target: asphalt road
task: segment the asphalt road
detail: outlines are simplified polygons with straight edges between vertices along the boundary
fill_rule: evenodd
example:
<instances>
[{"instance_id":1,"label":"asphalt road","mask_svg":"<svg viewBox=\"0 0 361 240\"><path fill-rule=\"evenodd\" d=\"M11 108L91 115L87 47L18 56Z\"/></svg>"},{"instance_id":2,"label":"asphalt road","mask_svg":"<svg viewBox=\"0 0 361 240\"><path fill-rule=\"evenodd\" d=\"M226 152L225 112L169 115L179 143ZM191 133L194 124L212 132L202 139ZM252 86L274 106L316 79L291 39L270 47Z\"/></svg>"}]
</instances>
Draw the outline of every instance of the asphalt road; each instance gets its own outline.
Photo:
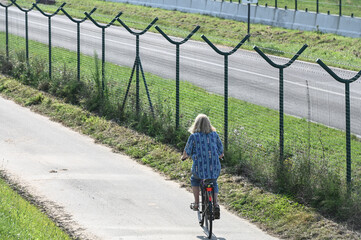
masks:
<instances>
[{"instance_id":1,"label":"asphalt road","mask_svg":"<svg viewBox=\"0 0 361 240\"><path fill-rule=\"evenodd\" d=\"M206 239L203 229L199 226L196 212L189 209L189 204L193 199L193 195L175 183L167 180L147 167L139 164L125 155L113 153L109 148L95 144L93 140L85 136L81 135L43 117L0 97L0 167L28 188L34 194L45 202L50 201L61 207L63 212L70 214L71 219L88 234L103 239L126 240L130 239L145 240L153 240L165 239L169 240ZM261 239L259 240L276 239L263 232L254 225L228 212L222 206L221 213L221 219L214 222L214 234L213 239L242 240Z\"/></svg>"},{"instance_id":2,"label":"asphalt road","mask_svg":"<svg viewBox=\"0 0 361 240\"><path fill-rule=\"evenodd\" d=\"M285 113L307 119L340 129L345 129L345 108L344 85L331 78L319 65L298 61L284 71L285 85ZM255 52L240 50L233 55L229 57L229 95L236 98L275 109L278 109L278 70L271 67ZM181 46L181 79L195 84L211 92L223 94L224 78L223 74L224 68L223 57L218 55L205 43L192 40ZM175 79L175 47L169 43L159 34L148 33L140 37L140 54L144 70L166 78ZM134 61L135 53L135 37L129 34L124 28L112 26L106 30L106 60L117 64L131 67ZM76 50L76 25L70 22L66 16L54 16L52 20L52 45ZM93 56L95 50L101 56L101 30L88 20L81 25L81 41L83 53ZM29 38L44 43L48 43L48 27L47 18L32 10L29 14ZM361 135L361 79L351 85L351 118L352 124L351 129L354 134ZM24 36L24 14L13 8L9 8L9 31L14 34ZM356 72L336 69L337 73L346 78L354 76ZM0 30L4 32L4 9L0 8ZM272 57L279 64L287 63L288 59Z\"/></svg>"}]
</instances>

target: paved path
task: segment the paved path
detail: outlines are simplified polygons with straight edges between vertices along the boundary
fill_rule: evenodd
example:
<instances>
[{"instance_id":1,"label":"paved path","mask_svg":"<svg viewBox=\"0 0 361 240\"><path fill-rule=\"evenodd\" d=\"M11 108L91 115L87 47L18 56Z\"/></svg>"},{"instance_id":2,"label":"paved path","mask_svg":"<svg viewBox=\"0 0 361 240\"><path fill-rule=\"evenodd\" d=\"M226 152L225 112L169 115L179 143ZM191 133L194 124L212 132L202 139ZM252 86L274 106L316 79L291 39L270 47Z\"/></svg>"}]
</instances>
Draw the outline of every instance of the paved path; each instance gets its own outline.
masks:
<instances>
[{"instance_id":1,"label":"paved path","mask_svg":"<svg viewBox=\"0 0 361 240\"><path fill-rule=\"evenodd\" d=\"M197 224L197 215L189 209L189 204L192 200L192 195L176 183L168 181L148 167L138 164L127 156L113 153L109 148L95 144L92 139L70 130L10 101L0 98L0 167L19 179L25 184L31 187L36 194L58 204L66 212L71 214L72 219L88 232L102 239L115 239L119 240L138 239L165 239L169 240L206 239L202 228ZM214 239L240 240L245 239L275 239L248 222L222 209L221 214L221 220L214 222Z\"/></svg>"}]
</instances>

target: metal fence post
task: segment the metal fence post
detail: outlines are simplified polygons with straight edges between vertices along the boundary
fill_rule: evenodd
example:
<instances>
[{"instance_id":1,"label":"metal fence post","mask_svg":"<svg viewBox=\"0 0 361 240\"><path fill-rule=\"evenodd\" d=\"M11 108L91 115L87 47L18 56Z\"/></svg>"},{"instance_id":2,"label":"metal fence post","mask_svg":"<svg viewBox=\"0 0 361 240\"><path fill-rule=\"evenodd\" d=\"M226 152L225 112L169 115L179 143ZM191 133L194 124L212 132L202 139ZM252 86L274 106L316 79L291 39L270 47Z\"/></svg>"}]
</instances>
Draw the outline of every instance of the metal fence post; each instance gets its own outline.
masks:
<instances>
[{"instance_id":1,"label":"metal fence post","mask_svg":"<svg viewBox=\"0 0 361 240\"><path fill-rule=\"evenodd\" d=\"M283 73L284 68L279 68L279 131L280 129L279 134L280 143L283 143L281 144L280 145L280 157L282 160L283 162L284 156L284 77Z\"/></svg>"},{"instance_id":2,"label":"metal fence post","mask_svg":"<svg viewBox=\"0 0 361 240\"><path fill-rule=\"evenodd\" d=\"M295 11L299 10L298 9L298 2L299 1L295 0Z\"/></svg>"},{"instance_id":3,"label":"metal fence post","mask_svg":"<svg viewBox=\"0 0 361 240\"><path fill-rule=\"evenodd\" d=\"M29 67L29 45L28 30L28 12L25 12L25 21L26 41L25 39L26 43L26 58L27 64Z\"/></svg>"},{"instance_id":4,"label":"metal fence post","mask_svg":"<svg viewBox=\"0 0 361 240\"><path fill-rule=\"evenodd\" d=\"M250 3L246 4L249 6L247 6L248 10L247 23L247 34L250 35Z\"/></svg>"},{"instance_id":5,"label":"metal fence post","mask_svg":"<svg viewBox=\"0 0 361 240\"><path fill-rule=\"evenodd\" d=\"M176 118L176 129L180 128L179 127L180 104L180 81L179 77L180 73L180 56L179 58L180 52L180 46L178 43L176 46Z\"/></svg>"},{"instance_id":6,"label":"metal fence post","mask_svg":"<svg viewBox=\"0 0 361 240\"><path fill-rule=\"evenodd\" d=\"M12 6L14 4L12 3L11 3L7 5L5 5L0 2L0 6L4 7L5 9L5 26L6 32L5 36L6 44L6 58L8 62L9 60L9 48L8 31L8 7Z\"/></svg>"},{"instance_id":7,"label":"metal fence post","mask_svg":"<svg viewBox=\"0 0 361 240\"><path fill-rule=\"evenodd\" d=\"M49 79L52 79L52 52L51 35L51 19L52 18L48 17L48 35L49 33L48 41L48 45L49 49L48 51L49 57L48 55L49 63Z\"/></svg>"},{"instance_id":8,"label":"metal fence post","mask_svg":"<svg viewBox=\"0 0 361 240\"><path fill-rule=\"evenodd\" d=\"M105 28L102 28L102 91L103 89L102 93L104 92L105 88Z\"/></svg>"},{"instance_id":9,"label":"metal fence post","mask_svg":"<svg viewBox=\"0 0 361 240\"><path fill-rule=\"evenodd\" d=\"M139 66L140 62L139 55L139 35L136 35L136 111L138 115L140 108L140 90L139 73Z\"/></svg>"},{"instance_id":10,"label":"metal fence post","mask_svg":"<svg viewBox=\"0 0 361 240\"><path fill-rule=\"evenodd\" d=\"M26 40L25 38L26 46L26 57L27 65L29 65L29 44L28 39L29 41L28 34L28 12L25 12L25 24Z\"/></svg>"},{"instance_id":11,"label":"metal fence post","mask_svg":"<svg viewBox=\"0 0 361 240\"><path fill-rule=\"evenodd\" d=\"M357 80L361 75L361 70L352 78L348 79L344 79L335 74L330 68L319 59L317 59L317 63L326 71L337 81L345 84L345 96L346 118L346 169L347 167L346 174L346 179L348 188L348 192L350 192L351 182L351 130L350 111L350 92L349 87L350 83L351 83Z\"/></svg>"},{"instance_id":12,"label":"metal fence post","mask_svg":"<svg viewBox=\"0 0 361 240\"><path fill-rule=\"evenodd\" d=\"M20 6L15 2L17 0L11 0L12 3L20 10L25 13L25 36L26 54L26 60L28 68L29 66L29 52L28 35L28 12L32 11L34 7L34 5L30 8L29 9L25 9Z\"/></svg>"},{"instance_id":13,"label":"metal fence post","mask_svg":"<svg viewBox=\"0 0 361 240\"><path fill-rule=\"evenodd\" d=\"M184 44L186 42L197 32L200 27L201 26L196 26L196 28L185 38L181 41L178 41L178 42L171 39L157 26L155 26L156 30L162 34L165 39L166 39L172 44L176 45L176 118L176 129L180 128L179 127L179 118L180 106L180 102L179 97L180 99L179 92L180 89L179 84L180 79L179 77L180 73L179 68L180 62L179 58L180 52L180 45Z\"/></svg>"},{"instance_id":14,"label":"metal fence post","mask_svg":"<svg viewBox=\"0 0 361 240\"><path fill-rule=\"evenodd\" d=\"M64 2L53 14L49 14L45 13L42 9L37 6L37 3L33 3L33 6L41 12L44 16L48 17L48 35L49 53L49 78L51 81L52 77L52 57L51 34L51 18L57 14L61 9L63 7L67 4Z\"/></svg>"},{"instance_id":15,"label":"metal fence post","mask_svg":"<svg viewBox=\"0 0 361 240\"><path fill-rule=\"evenodd\" d=\"M106 25L100 25L97 21L92 18L91 13L84 12L84 13L88 19L89 19L98 27L102 29L102 96L103 96L105 88L105 29L111 26L118 18L122 13L123 12L119 12L113 19L113 20Z\"/></svg>"},{"instance_id":16,"label":"metal fence post","mask_svg":"<svg viewBox=\"0 0 361 240\"><path fill-rule=\"evenodd\" d=\"M228 109L229 104L228 103L228 82L228 55L224 55L224 142L226 152L228 149ZM247 36L249 36L248 34Z\"/></svg>"},{"instance_id":17,"label":"metal fence post","mask_svg":"<svg viewBox=\"0 0 361 240\"><path fill-rule=\"evenodd\" d=\"M68 14L68 12L63 8L61 8L61 11L73 22L77 24L77 80L80 81L80 23L84 22L87 19L89 18L85 17L84 18L80 20L76 20ZM91 12L88 14L90 15L98 8L93 8Z\"/></svg>"},{"instance_id":18,"label":"metal fence post","mask_svg":"<svg viewBox=\"0 0 361 240\"><path fill-rule=\"evenodd\" d=\"M263 58L273 67L279 69L279 122L279 131L280 157L280 161L281 165L283 165L284 157L284 92L283 85L284 81L283 76L283 70L291 65L308 46L308 45L305 44L287 64L281 65L275 63L269 58L256 46L254 46L254 50Z\"/></svg>"},{"instance_id":19,"label":"metal fence post","mask_svg":"<svg viewBox=\"0 0 361 240\"><path fill-rule=\"evenodd\" d=\"M342 0L339 0L339 16L342 16Z\"/></svg>"},{"instance_id":20,"label":"metal fence post","mask_svg":"<svg viewBox=\"0 0 361 240\"><path fill-rule=\"evenodd\" d=\"M79 22L75 23L77 24L77 80L80 81L80 24Z\"/></svg>"},{"instance_id":21,"label":"metal fence post","mask_svg":"<svg viewBox=\"0 0 361 240\"><path fill-rule=\"evenodd\" d=\"M8 31L8 7L6 7L6 15L5 13L6 17L6 58L8 62L9 60L9 46Z\"/></svg>"},{"instance_id":22,"label":"metal fence post","mask_svg":"<svg viewBox=\"0 0 361 240\"><path fill-rule=\"evenodd\" d=\"M316 3L316 12L318 15L319 11L319 0L317 0Z\"/></svg>"},{"instance_id":23,"label":"metal fence post","mask_svg":"<svg viewBox=\"0 0 361 240\"><path fill-rule=\"evenodd\" d=\"M139 36L140 36L146 33L158 20L158 18L155 18L143 31L139 32L135 32L128 27L123 21L118 18L117 17L118 22L131 34L136 36L136 56L131 75L129 81L127 89L123 102L121 110L123 111L127 98L131 84L132 79L134 74L134 70L136 70L136 112L138 116L140 109L139 103L140 99L139 92L139 73L141 72L147 95L149 104L150 105L150 109L154 117L154 112L149 92L144 73L142 66L141 61L139 54Z\"/></svg>"},{"instance_id":24,"label":"metal fence post","mask_svg":"<svg viewBox=\"0 0 361 240\"><path fill-rule=\"evenodd\" d=\"M224 142L225 150L229 149L228 148L228 57L238 50L250 36L251 35L246 35L239 44L230 51L229 52L225 52L220 50L211 42L203 35L202 34L202 39L217 53L223 56L224 56Z\"/></svg>"}]
</instances>

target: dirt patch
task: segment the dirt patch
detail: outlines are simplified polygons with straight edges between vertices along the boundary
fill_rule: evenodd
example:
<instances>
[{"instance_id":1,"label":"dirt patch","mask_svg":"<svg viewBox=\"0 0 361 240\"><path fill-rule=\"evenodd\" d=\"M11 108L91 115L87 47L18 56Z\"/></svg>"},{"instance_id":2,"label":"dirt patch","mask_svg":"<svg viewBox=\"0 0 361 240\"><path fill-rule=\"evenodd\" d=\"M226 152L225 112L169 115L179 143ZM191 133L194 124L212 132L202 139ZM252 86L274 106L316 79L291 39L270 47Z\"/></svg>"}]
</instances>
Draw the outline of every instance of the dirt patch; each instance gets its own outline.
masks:
<instances>
[{"instance_id":1,"label":"dirt patch","mask_svg":"<svg viewBox=\"0 0 361 240\"><path fill-rule=\"evenodd\" d=\"M36 190L31 187L20 179L3 170L0 170L0 178L4 179L10 187L12 189L32 204L36 206L51 219L54 223L71 237L71 238L79 240L99 240L100 238L92 234L88 233L85 229L72 219L72 215L66 212L63 207L56 203L47 199L43 196L37 194Z\"/></svg>"}]
</instances>

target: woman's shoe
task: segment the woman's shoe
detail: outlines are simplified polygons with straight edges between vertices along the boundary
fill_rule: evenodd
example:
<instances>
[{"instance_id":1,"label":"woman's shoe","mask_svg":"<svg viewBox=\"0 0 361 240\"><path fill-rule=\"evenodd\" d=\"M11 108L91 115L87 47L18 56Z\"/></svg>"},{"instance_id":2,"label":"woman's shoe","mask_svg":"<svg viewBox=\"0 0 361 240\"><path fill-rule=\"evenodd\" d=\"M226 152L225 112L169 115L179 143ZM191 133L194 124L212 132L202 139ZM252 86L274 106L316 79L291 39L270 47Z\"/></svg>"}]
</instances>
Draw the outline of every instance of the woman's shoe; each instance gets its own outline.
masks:
<instances>
[{"instance_id":1,"label":"woman's shoe","mask_svg":"<svg viewBox=\"0 0 361 240\"><path fill-rule=\"evenodd\" d=\"M220 219L220 209L219 205L215 205L214 208L214 212L213 210L214 214L214 218L216 219Z\"/></svg>"},{"instance_id":2,"label":"woman's shoe","mask_svg":"<svg viewBox=\"0 0 361 240\"><path fill-rule=\"evenodd\" d=\"M195 211L199 211L199 203L191 203L190 208Z\"/></svg>"}]
</instances>

